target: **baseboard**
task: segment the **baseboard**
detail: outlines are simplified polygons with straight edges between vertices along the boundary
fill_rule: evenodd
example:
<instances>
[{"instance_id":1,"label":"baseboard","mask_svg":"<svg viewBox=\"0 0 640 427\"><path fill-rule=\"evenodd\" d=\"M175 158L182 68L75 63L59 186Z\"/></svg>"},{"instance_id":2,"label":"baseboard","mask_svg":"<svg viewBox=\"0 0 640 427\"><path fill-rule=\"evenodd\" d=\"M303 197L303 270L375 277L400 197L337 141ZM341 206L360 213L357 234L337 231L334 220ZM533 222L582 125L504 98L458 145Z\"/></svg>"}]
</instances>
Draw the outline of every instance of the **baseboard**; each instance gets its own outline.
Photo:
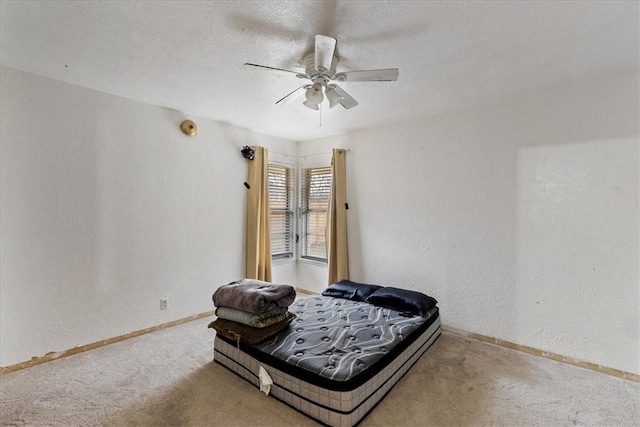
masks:
<instances>
[{"instance_id":1,"label":"baseboard","mask_svg":"<svg viewBox=\"0 0 640 427\"><path fill-rule=\"evenodd\" d=\"M51 352L39 357L34 357L27 361L4 367L0 367L0 376L6 374L24 369L44 363L84 352L114 343L170 327L178 325L205 317L213 316L216 310L180 319L115 337L89 344L76 347L60 352ZM296 288L297 292L302 294L313 295L318 293L302 288Z\"/></svg>"},{"instance_id":2,"label":"baseboard","mask_svg":"<svg viewBox=\"0 0 640 427\"><path fill-rule=\"evenodd\" d=\"M20 370L51 361L70 356L135 337L160 330L166 328L175 326L202 318L215 315L213 311L203 313L165 323L119 336L93 343L76 347L60 352L51 352L39 357L35 357L28 361L23 362L5 367L0 367L0 375L2 375Z\"/></svg>"},{"instance_id":3,"label":"baseboard","mask_svg":"<svg viewBox=\"0 0 640 427\"><path fill-rule=\"evenodd\" d=\"M633 381L640 382L640 375L599 365L593 363L580 360L523 345L517 344L507 341L474 333L443 325L442 329L447 332L460 336L473 339L484 342L497 345L511 349L521 351L533 355L569 364L587 369Z\"/></svg>"},{"instance_id":4,"label":"baseboard","mask_svg":"<svg viewBox=\"0 0 640 427\"><path fill-rule=\"evenodd\" d=\"M593 363L575 359L565 356L495 338L474 333L443 325L443 331L456 335L492 344L561 362L640 383L640 375L599 365ZM51 361L81 353L104 346L135 337L202 318L213 316L216 311L211 311L176 320L108 339L76 347L60 352L51 352L39 357L35 357L27 361L5 367L0 367L0 376ZM296 288L297 292L312 295L318 294L302 288Z\"/></svg>"}]
</instances>

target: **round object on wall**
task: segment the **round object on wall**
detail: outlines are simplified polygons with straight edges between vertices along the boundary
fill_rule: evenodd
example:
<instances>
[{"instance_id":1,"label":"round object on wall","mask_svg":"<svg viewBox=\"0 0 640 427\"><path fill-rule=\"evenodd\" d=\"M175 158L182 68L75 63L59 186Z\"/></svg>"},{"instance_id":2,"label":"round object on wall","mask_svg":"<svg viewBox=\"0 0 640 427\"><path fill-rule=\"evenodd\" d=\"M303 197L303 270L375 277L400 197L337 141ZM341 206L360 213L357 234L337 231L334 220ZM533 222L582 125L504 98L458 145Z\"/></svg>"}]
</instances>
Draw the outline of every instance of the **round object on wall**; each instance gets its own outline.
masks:
<instances>
[{"instance_id":1,"label":"round object on wall","mask_svg":"<svg viewBox=\"0 0 640 427\"><path fill-rule=\"evenodd\" d=\"M197 134L197 127L196 123L190 120L186 120L182 122L180 127L183 133L190 136L193 136Z\"/></svg>"}]
</instances>

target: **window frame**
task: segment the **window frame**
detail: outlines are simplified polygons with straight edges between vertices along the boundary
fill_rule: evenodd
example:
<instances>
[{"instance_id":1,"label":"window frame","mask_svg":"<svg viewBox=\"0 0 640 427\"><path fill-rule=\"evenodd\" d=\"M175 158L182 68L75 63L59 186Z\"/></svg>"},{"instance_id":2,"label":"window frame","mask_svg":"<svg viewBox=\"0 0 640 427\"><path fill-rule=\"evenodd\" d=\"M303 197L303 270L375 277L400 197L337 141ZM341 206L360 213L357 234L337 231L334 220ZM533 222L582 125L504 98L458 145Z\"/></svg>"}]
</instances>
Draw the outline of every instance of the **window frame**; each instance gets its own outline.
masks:
<instances>
[{"instance_id":1,"label":"window frame","mask_svg":"<svg viewBox=\"0 0 640 427\"><path fill-rule=\"evenodd\" d=\"M312 212L325 212L325 218L328 211L331 183L331 166L324 163L320 164L308 164L300 165L298 169L298 174L299 182L298 186L299 190L298 195L299 199L298 204L298 218L299 242L300 246L298 250L299 255L298 258L301 261L325 265L327 264L326 251L326 241L325 244L325 255L321 257L306 254L307 248L306 242L309 234L307 229L308 221L308 214ZM308 189L305 181L307 178L307 172L313 170L326 170L329 176L328 191L326 209L305 209L305 199L310 198L307 194ZM322 228L326 228L325 224ZM324 238L324 234L321 236Z\"/></svg>"},{"instance_id":2,"label":"window frame","mask_svg":"<svg viewBox=\"0 0 640 427\"><path fill-rule=\"evenodd\" d=\"M272 262L280 262L295 261L297 256L296 246L297 234L297 219L296 215L297 209L297 189L296 184L297 170L295 165L274 161L269 161L268 166L268 173L270 177L272 172L272 168L277 169L285 169L289 175L288 180L287 208L283 209L272 209L272 199L271 182L269 182L269 210L270 240L271 258ZM290 251L281 252L277 253L273 253L273 242L274 233L272 225L272 211L289 213L289 232L288 247ZM279 235L286 234L286 230L284 233L278 233ZM288 245L285 242L285 247Z\"/></svg>"}]
</instances>

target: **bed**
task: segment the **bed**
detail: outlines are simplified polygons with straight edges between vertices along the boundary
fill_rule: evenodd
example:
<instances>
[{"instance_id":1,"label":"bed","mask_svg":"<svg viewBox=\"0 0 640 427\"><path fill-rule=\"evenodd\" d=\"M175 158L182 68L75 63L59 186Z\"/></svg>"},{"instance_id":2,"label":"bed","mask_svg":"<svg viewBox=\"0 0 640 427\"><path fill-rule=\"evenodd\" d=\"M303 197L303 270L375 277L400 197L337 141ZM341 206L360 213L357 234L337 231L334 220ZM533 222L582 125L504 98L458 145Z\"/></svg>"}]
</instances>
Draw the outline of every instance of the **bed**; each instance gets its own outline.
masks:
<instances>
[{"instance_id":1,"label":"bed","mask_svg":"<svg viewBox=\"0 0 640 427\"><path fill-rule=\"evenodd\" d=\"M359 284L343 281L329 288L321 295L298 299L289 307L295 317L288 327L270 339L258 344L244 344L217 334L214 343L214 360L256 386L264 385L264 372L272 383L269 389L270 395L319 422L334 426L353 426L366 416L440 336L440 319L436 300L420 293L393 288Z\"/></svg>"}]
</instances>

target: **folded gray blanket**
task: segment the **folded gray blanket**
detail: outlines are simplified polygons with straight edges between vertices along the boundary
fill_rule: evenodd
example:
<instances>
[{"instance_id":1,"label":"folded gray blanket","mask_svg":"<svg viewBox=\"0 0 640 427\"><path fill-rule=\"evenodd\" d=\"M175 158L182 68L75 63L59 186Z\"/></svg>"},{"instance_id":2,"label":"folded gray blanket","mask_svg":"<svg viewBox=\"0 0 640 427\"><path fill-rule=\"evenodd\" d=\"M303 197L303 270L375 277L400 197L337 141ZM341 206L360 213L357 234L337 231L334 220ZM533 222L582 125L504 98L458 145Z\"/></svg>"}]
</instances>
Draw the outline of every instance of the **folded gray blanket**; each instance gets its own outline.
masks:
<instances>
[{"instance_id":1,"label":"folded gray blanket","mask_svg":"<svg viewBox=\"0 0 640 427\"><path fill-rule=\"evenodd\" d=\"M255 328L235 322L218 318L207 326L216 330L216 335L220 335L232 340L239 344L246 343L251 345L260 343L270 338L289 326L289 325L296 315L290 312L286 312L284 320L269 326L262 328Z\"/></svg>"},{"instance_id":2,"label":"folded gray blanket","mask_svg":"<svg viewBox=\"0 0 640 427\"><path fill-rule=\"evenodd\" d=\"M213 295L213 302L216 307L229 307L251 313L266 313L275 314L285 312L288 306L295 300L296 294L295 289L289 285L279 285L252 279L243 279L238 281L229 283L218 288Z\"/></svg>"},{"instance_id":3,"label":"folded gray blanket","mask_svg":"<svg viewBox=\"0 0 640 427\"><path fill-rule=\"evenodd\" d=\"M216 316L221 319L225 319L257 328L263 328L274 324L284 320L287 316L286 312L279 314L260 313L260 314L247 312L232 308L223 306L217 308L215 312Z\"/></svg>"}]
</instances>

